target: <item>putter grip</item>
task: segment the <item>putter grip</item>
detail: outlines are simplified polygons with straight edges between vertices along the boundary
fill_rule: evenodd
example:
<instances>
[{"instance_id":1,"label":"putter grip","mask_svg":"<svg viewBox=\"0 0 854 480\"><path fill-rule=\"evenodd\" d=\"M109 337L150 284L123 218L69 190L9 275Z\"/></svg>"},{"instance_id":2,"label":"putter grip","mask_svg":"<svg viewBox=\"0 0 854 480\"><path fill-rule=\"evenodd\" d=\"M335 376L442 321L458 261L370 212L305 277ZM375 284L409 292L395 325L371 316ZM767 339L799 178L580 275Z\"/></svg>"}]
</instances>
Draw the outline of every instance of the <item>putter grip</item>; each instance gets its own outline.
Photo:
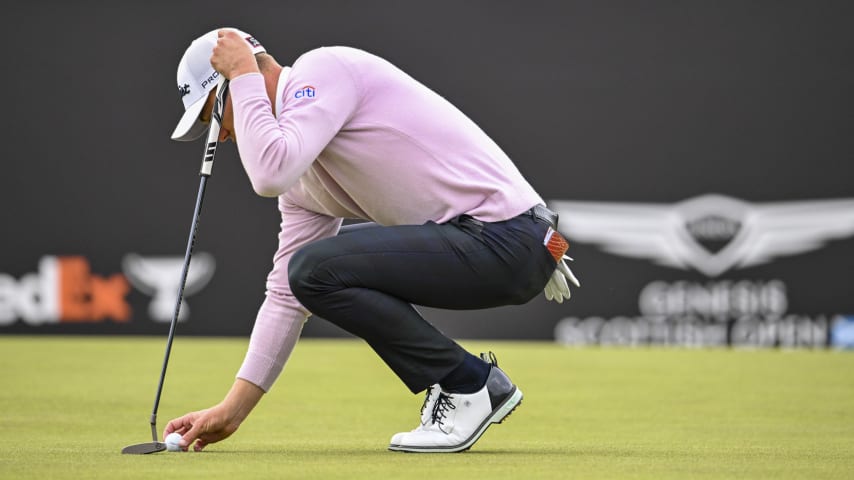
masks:
<instances>
[{"instance_id":1,"label":"putter grip","mask_svg":"<svg viewBox=\"0 0 854 480\"><path fill-rule=\"evenodd\" d=\"M202 165L200 171L200 175L205 176L211 176L213 164L218 143L225 103L227 97L228 87L228 80L224 80L217 88L216 94L216 98L212 112L210 125L208 130Z\"/></svg>"}]
</instances>

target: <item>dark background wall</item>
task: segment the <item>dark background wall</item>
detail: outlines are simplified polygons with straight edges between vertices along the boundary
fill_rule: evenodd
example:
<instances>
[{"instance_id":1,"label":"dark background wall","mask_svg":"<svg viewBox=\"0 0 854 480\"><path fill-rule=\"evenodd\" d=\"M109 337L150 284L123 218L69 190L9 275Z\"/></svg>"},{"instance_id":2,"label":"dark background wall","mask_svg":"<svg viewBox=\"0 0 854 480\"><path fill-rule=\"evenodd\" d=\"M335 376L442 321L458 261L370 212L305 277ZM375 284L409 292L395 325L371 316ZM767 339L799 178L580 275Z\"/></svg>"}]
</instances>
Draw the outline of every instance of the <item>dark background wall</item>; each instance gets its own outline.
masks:
<instances>
[{"instance_id":1,"label":"dark background wall","mask_svg":"<svg viewBox=\"0 0 854 480\"><path fill-rule=\"evenodd\" d=\"M25 321L17 303L46 301L21 285L44 280L42 258L83 257L97 278L116 280L127 254L182 257L197 190L201 145L173 142L168 138L182 109L173 84L178 59L194 37L219 26L237 26L255 35L284 65L314 46L347 44L384 56L458 105L503 147L545 199L672 204L711 192L754 203L854 197L852 90L854 83L854 8L850 2L766 1L732 2L540 2L449 1L407 2L375 1L255 2L10 2L5 9L0 41L3 65L0 125L5 153L0 183L0 309L15 317L0 321L0 333L161 333L166 328L147 313L152 295L130 286L124 298L131 310L122 322L108 316L75 322L60 317ZM815 251L782 257L762 266L726 272L724 279L607 253L594 244L571 240L583 286L568 304L556 305L538 299L525 306L464 313L425 310L450 335L551 339L561 318L639 316L638 293L652 281L686 282L711 288L723 281L784 282L788 312L829 320L853 311L854 240L844 234ZM216 272L203 289L187 298L191 314L178 330L185 334L248 334L261 300L279 225L275 202L253 194L231 143L219 150L202 217L196 249L216 258ZM308 323L306 334L338 333L319 319Z\"/></svg>"}]
</instances>

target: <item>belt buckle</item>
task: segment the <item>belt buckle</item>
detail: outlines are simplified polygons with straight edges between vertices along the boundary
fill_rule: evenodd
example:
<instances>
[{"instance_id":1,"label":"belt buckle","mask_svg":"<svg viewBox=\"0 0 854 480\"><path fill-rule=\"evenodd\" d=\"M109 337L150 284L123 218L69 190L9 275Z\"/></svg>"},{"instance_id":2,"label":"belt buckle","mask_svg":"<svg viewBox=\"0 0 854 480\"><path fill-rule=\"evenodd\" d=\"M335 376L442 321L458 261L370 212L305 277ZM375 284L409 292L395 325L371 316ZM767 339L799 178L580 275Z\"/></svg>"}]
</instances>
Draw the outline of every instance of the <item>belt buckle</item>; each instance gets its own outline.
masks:
<instances>
[{"instance_id":1,"label":"belt buckle","mask_svg":"<svg viewBox=\"0 0 854 480\"><path fill-rule=\"evenodd\" d=\"M531 210L532 215L536 221L538 219L542 220L555 230L557 226L558 215L550 210L546 207L540 204L534 206Z\"/></svg>"}]
</instances>

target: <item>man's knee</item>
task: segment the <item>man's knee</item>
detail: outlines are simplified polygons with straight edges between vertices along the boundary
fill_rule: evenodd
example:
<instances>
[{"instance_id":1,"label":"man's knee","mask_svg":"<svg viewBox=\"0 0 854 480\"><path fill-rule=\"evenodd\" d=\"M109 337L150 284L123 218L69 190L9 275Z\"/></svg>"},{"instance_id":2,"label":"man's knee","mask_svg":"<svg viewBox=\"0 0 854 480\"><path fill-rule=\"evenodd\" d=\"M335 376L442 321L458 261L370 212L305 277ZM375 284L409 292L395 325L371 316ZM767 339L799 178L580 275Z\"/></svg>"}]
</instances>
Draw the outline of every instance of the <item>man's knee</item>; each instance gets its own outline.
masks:
<instances>
[{"instance_id":1,"label":"man's knee","mask_svg":"<svg viewBox=\"0 0 854 480\"><path fill-rule=\"evenodd\" d=\"M312 295L317 293L320 285L317 278L316 273L318 265L323 259L317 250L313 245L306 245L293 254L288 265L288 278L291 291L298 300L305 305L308 302Z\"/></svg>"}]
</instances>

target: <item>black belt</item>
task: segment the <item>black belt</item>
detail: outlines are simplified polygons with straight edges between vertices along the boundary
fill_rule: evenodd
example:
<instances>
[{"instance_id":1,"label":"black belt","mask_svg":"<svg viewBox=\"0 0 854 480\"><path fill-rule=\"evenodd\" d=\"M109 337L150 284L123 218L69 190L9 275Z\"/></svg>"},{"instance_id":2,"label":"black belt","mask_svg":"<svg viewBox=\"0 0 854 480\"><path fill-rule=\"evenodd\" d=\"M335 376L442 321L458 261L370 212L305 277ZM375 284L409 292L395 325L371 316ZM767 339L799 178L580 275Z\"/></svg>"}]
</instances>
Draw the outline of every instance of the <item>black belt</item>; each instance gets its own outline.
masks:
<instances>
[{"instance_id":1,"label":"black belt","mask_svg":"<svg viewBox=\"0 0 854 480\"><path fill-rule=\"evenodd\" d=\"M539 204L522 213L518 216L530 216L533 220L550 226L555 230L557 230L558 220L558 214L550 210L543 205ZM466 214L464 214L452 220L454 223L467 223L475 226L479 229L483 228L484 224L485 223Z\"/></svg>"},{"instance_id":2,"label":"black belt","mask_svg":"<svg viewBox=\"0 0 854 480\"><path fill-rule=\"evenodd\" d=\"M522 213L522 215L529 215L536 221L549 225L555 230L557 230L559 215L545 207L544 205L539 204Z\"/></svg>"}]
</instances>

